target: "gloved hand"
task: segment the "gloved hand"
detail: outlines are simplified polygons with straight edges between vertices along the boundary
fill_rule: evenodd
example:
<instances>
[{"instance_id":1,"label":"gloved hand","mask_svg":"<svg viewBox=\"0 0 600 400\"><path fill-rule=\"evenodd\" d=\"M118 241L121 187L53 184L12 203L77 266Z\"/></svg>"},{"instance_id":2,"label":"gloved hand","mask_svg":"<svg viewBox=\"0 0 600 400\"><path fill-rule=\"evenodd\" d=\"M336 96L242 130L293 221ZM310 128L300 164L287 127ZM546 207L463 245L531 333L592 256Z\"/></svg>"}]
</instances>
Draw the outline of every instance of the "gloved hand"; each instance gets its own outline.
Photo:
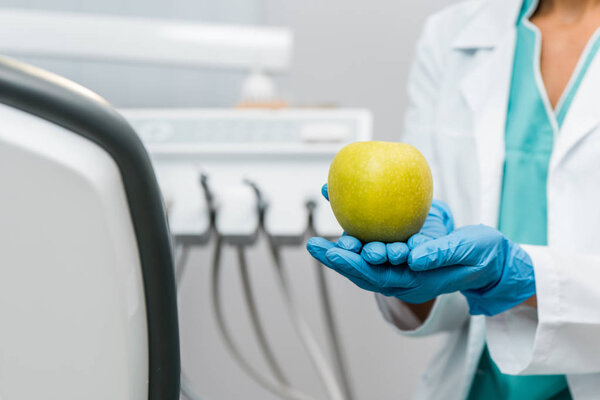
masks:
<instances>
[{"instance_id":1,"label":"gloved hand","mask_svg":"<svg viewBox=\"0 0 600 400\"><path fill-rule=\"evenodd\" d=\"M441 208L433 207L421 232L410 238L406 247L401 243L396 244L370 243L363 247L355 237L343 236L336 245L321 238L312 238L307 245L309 252L324 264L340 273L364 289L395 297L410 303L423 303L445 293L461 291L468 301L471 314L495 315L516 306L535 294L535 282L532 261L527 253L496 230L490 227L481 225L464 227L446 235L452 229L451 218L435 216L434 209L448 210L444 203ZM406 256L408 265L394 266L404 262ZM325 185L322 192L327 198ZM408 255L407 246L411 249Z\"/></svg>"},{"instance_id":2,"label":"gloved hand","mask_svg":"<svg viewBox=\"0 0 600 400\"><path fill-rule=\"evenodd\" d=\"M458 229L448 235L427 241L414 247L408 256L408 265L392 266L389 250L386 255L390 261L379 264L367 262L364 247L360 256L361 244L356 238L344 236L335 244L319 237L310 239L307 246L310 253L325 265L345 276L363 289L396 297L408 303L423 303L442 294L461 291L468 301L471 314L495 315L516 306L535 294L535 283L532 263L529 255L516 244L511 242L498 231L488 226L478 225ZM384 250L380 248L378 252L380 259L383 259Z\"/></svg>"},{"instance_id":3,"label":"gloved hand","mask_svg":"<svg viewBox=\"0 0 600 400\"><path fill-rule=\"evenodd\" d=\"M434 289L417 291L419 276L424 274L416 274L407 267L406 263L409 252L409 246L414 246L447 234L453 229L453 219L448 206L440 201L434 200L428 216L420 232L410 238L408 244L399 242L393 243L372 242L364 245L356 238L349 236L342 236L335 244L322 238L312 238L308 241L307 248L310 253L323 264L345 276L361 288L386 295L398 297L408 302L419 303L427 301L437 296ZM327 185L322 188L322 195L328 200Z\"/></svg>"},{"instance_id":4,"label":"gloved hand","mask_svg":"<svg viewBox=\"0 0 600 400\"><path fill-rule=\"evenodd\" d=\"M517 244L512 242L497 230L486 225L473 225L458 229L446 236L425 242L413 248L408 259L409 268L416 273L430 273L438 271L443 274L438 277L446 282L440 283L441 291L448 292L451 287L460 290L467 300L471 314L495 315L507 310L525 301L536 293L533 265L530 256Z\"/></svg>"}]
</instances>

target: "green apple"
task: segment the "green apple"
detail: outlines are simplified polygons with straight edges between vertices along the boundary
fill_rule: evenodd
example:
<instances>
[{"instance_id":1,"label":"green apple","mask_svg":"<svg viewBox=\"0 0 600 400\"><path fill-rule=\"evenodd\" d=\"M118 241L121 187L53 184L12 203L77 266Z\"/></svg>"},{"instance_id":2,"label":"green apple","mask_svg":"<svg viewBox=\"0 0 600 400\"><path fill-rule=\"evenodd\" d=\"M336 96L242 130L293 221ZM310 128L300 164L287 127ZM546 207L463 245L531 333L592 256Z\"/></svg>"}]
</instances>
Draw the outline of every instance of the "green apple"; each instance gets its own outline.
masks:
<instances>
[{"instance_id":1,"label":"green apple","mask_svg":"<svg viewBox=\"0 0 600 400\"><path fill-rule=\"evenodd\" d=\"M337 220L346 233L365 242L377 241L388 242L405 241L420 230L428 214L431 204L433 192L433 180L429 166L424 156L414 147L408 144L393 142L370 141L353 143L344 147L337 153L330 166L328 177L328 190L331 206Z\"/></svg>"}]
</instances>

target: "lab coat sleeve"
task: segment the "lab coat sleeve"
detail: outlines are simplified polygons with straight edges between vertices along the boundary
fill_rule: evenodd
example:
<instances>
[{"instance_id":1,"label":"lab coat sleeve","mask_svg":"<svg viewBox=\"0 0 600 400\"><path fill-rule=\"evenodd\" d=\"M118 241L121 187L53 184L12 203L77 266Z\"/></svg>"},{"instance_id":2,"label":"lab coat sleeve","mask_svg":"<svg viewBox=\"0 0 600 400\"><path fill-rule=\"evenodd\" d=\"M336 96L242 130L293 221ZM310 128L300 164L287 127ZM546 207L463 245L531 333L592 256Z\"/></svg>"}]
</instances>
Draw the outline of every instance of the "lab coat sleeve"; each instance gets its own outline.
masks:
<instances>
[{"instance_id":1,"label":"lab coat sleeve","mask_svg":"<svg viewBox=\"0 0 600 400\"><path fill-rule=\"evenodd\" d=\"M398 299L393 297L387 297L380 294L376 294L376 300L380 310L386 320L397 328L402 335L415 337L432 335L432 334L460 329L468 320L469 316L467 303L464 297L459 292L440 296L436 300L426 320L422 322L415 316L407 305Z\"/></svg>"},{"instance_id":2,"label":"lab coat sleeve","mask_svg":"<svg viewBox=\"0 0 600 400\"><path fill-rule=\"evenodd\" d=\"M404 127L401 140L414 146L425 156L431 169L434 183L434 197L445 201L445 197L441 190L439 175L438 158L434 148L435 115L436 105L439 98L440 87L443 68L441 68L443 56L439 53L440 46L436 44L437 40L435 29L436 21L435 16L429 18L417 43L415 55L409 74L407 86L408 103L404 119Z\"/></svg>"},{"instance_id":3,"label":"lab coat sleeve","mask_svg":"<svg viewBox=\"0 0 600 400\"><path fill-rule=\"evenodd\" d=\"M487 341L491 356L502 372L509 374L580 374L600 372L600 255L584 255L556 249L551 247L522 245L532 258L536 282L537 301L538 309L527 306L521 306L487 319L486 323Z\"/></svg>"}]
</instances>

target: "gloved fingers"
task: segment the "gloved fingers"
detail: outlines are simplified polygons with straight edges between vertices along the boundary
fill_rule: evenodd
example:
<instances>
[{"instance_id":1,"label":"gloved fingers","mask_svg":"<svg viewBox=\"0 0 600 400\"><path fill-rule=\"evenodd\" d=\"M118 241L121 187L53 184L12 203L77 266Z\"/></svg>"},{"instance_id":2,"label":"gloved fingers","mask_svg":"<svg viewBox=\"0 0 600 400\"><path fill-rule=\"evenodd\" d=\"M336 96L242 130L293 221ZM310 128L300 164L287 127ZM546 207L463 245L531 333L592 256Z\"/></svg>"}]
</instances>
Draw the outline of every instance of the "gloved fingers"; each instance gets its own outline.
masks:
<instances>
[{"instance_id":1,"label":"gloved fingers","mask_svg":"<svg viewBox=\"0 0 600 400\"><path fill-rule=\"evenodd\" d=\"M335 247L335 244L321 237L313 237L308 240L306 247L309 253L316 259L325 265L330 264L326 257L326 252L331 248Z\"/></svg>"},{"instance_id":2,"label":"gloved fingers","mask_svg":"<svg viewBox=\"0 0 600 400\"><path fill-rule=\"evenodd\" d=\"M386 246L383 242L371 242L364 245L360 254L365 261L370 264L376 265L385 264L388 260Z\"/></svg>"},{"instance_id":3,"label":"gloved fingers","mask_svg":"<svg viewBox=\"0 0 600 400\"><path fill-rule=\"evenodd\" d=\"M433 199L431 206L427 217L419 232L411 237L407 242L410 249L411 249L429 240L444 236L451 232L453 229L453 219L449 207L441 201Z\"/></svg>"},{"instance_id":4,"label":"gloved fingers","mask_svg":"<svg viewBox=\"0 0 600 400\"><path fill-rule=\"evenodd\" d=\"M411 250L408 260L409 267L415 271L421 271L434 269L442 267L461 265L475 265L491 251L495 251L497 241L503 237L499 232L492 228L481 225L469 226L456 230L445 236L425 242Z\"/></svg>"},{"instance_id":5,"label":"gloved fingers","mask_svg":"<svg viewBox=\"0 0 600 400\"><path fill-rule=\"evenodd\" d=\"M461 290L470 285L475 275L470 268L461 266L441 268L428 271L422 271L416 272L407 268L405 269L412 272L414 282L412 286L398 289L394 291L393 295L402 300L409 303L422 303L443 294L455 292Z\"/></svg>"},{"instance_id":6,"label":"gloved fingers","mask_svg":"<svg viewBox=\"0 0 600 400\"><path fill-rule=\"evenodd\" d=\"M332 261L326 258L326 262L322 263L326 266L347 278L355 284L363 289L374 292L381 292L380 288L379 288L371 282L368 282L359 271L361 269L366 268L366 265L360 255L354 252L338 248L334 246L329 249L332 251L336 251L347 256L352 255L348 258L354 258L353 262L363 263L365 265L357 268L348 265L348 263L339 261Z\"/></svg>"},{"instance_id":7,"label":"gloved fingers","mask_svg":"<svg viewBox=\"0 0 600 400\"><path fill-rule=\"evenodd\" d=\"M332 265L329 268L333 270L352 282L357 286L365 290L370 291L376 293L381 293L386 294L386 292L380 288L370 283L365 280L355 276L344 273L342 270L338 269L336 265L329 263Z\"/></svg>"},{"instance_id":8,"label":"gloved fingers","mask_svg":"<svg viewBox=\"0 0 600 400\"><path fill-rule=\"evenodd\" d=\"M336 247L333 247L327 251L326 256L327 260L332 264L336 270L346 276L350 276L361 279L365 279L366 277L364 271L367 271L370 267L362 257L357 253ZM374 280L368 283L375 284Z\"/></svg>"},{"instance_id":9,"label":"gloved fingers","mask_svg":"<svg viewBox=\"0 0 600 400\"><path fill-rule=\"evenodd\" d=\"M433 237L437 237L442 236L448 233L448 231L442 216L436 213L433 205L424 223L419 232L427 235Z\"/></svg>"},{"instance_id":10,"label":"gloved fingers","mask_svg":"<svg viewBox=\"0 0 600 400\"><path fill-rule=\"evenodd\" d=\"M327 259L325 255L328 250L336 246L332 243L321 237L312 237L307 244L307 248L311 255L327 267L344 276L363 289L375 292L379 292L378 288L357 277L345 274L344 272L339 270L336 265L335 265Z\"/></svg>"},{"instance_id":11,"label":"gloved fingers","mask_svg":"<svg viewBox=\"0 0 600 400\"><path fill-rule=\"evenodd\" d=\"M395 266L406 263L408 257L409 251L409 247L406 243L400 242L390 243L386 244L387 256L389 263Z\"/></svg>"},{"instance_id":12,"label":"gloved fingers","mask_svg":"<svg viewBox=\"0 0 600 400\"><path fill-rule=\"evenodd\" d=\"M435 212L440 218L440 219L446 228L446 234L454 230L454 221L452 213L450 207L444 202L440 200L433 199L431 207L430 212Z\"/></svg>"},{"instance_id":13,"label":"gloved fingers","mask_svg":"<svg viewBox=\"0 0 600 400\"><path fill-rule=\"evenodd\" d=\"M326 256L328 261L332 263L335 269L339 272L345 275L360 279L377 288L376 291L381 293L388 292L387 289L393 288L397 289L414 287L417 282L416 277L417 274L408 268L403 267L393 268L388 265L370 265L358 254L334 247L327 251Z\"/></svg>"},{"instance_id":14,"label":"gloved fingers","mask_svg":"<svg viewBox=\"0 0 600 400\"><path fill-rule=\"evenodd\" d=\"M364 279L362 275L355 270L351 270L351 274L346 267L340 268L340 263L334 263L327 259L326 254L328 250L336 248L336 245L323 238L319 237L312 237L307 244L307 248L311 255L327 267L342 275L351 281L356 285L361 288L372 292L381 293L387 296L393 295L397 289L395 288L384 288L373 284ZM346 251L347 253L353 254L360 260L361 256L353 252ZM341 249L337 249L341 251L345 251Z\"/></svg>"},{"instance_id":15,"label":"gloved fingers","mask_svg":"<svg viewBox=\"0 0 600 400\"><path fill-rule=\"evenodd\" d=\"M488 281L484 274L480 273L479 267L459 265L425 271L416 272L416 273L425 275L421 277L423 281L427 280L429 285L438 293L442 294L482 287L482 282Z\"/></svg>"},{"instance_id":16,"label":"gloved fingers","mask_svg":"<svg viewBox=\"0 0 600 400\"><path fill-rule=\"evenodd\" d=\"M340 237L336 243L336 246L342 249L354 252L355 253L360 253L362 246L362 244L359 239L345 234L341 237Z\"/></svg>"},{"instance_id":17,"label":"gloved fingers","mask_svg":"<svg viewBox=\"0 0 600 400\"><path fill-rule=\"evenodd\" d=\"M452 233L449 235L427 241L412 249L408 259L408 264L411 269L415 271L421 271L430 270L443 267L464 264L466 259L471 255L474 245L473 239L468 240L456 234Z\"/></svg>"},{"instance_id":18,"label":"gloved fingers","mask_svg":"<svg viewBox=\"0 0 600 400\"><path fill-rule=\"evenodd\" d=\"M420 232L410 237L407 241L407 247L412 250L414 248L434 238L428 234L424 233L424 232L423 228ZM439 235L442 236L444 235Z\"/></svg>"},{"instance_id":19,"label":"gloved fingers","mask_svg":"<svg viewBox=\"0 0 600 400\"><path fill-rule=\"evenodd\" d=\"M329 201L328 188L328 184L326 183L322 186L321 191L321 192L324 198Z\"/></svg>"}]
</instances>

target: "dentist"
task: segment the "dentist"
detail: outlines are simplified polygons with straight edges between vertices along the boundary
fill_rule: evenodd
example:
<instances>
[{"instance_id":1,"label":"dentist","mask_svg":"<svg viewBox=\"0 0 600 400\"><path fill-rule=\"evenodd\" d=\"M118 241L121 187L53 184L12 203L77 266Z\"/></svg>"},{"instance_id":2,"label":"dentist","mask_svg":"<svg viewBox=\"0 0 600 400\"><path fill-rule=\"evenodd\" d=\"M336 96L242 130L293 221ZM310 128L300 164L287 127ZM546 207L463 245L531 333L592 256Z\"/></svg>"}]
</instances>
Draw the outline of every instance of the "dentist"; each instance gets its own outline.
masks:
<instances>
[{"instance_id":1,"label":"dentist","mask_svg":"<svg viewBox=\"0 0 600 400\"><path fill-rule=\"evenodd\" d=\"M417 388L416 399L480 399L575 400L600 399L600 58L600 0L485 0L465 2L450 7L428 19L418 46L408 86L409 102L403 140L418 147L429 160L434 178L435 199L423 229L405 243L362 243L347 235L335 243L312 237L307 246L312 255L362 288L374 292L383 315L402 335L421 336L444 332L447 338Z\"/></svg>"}]
</instances>

